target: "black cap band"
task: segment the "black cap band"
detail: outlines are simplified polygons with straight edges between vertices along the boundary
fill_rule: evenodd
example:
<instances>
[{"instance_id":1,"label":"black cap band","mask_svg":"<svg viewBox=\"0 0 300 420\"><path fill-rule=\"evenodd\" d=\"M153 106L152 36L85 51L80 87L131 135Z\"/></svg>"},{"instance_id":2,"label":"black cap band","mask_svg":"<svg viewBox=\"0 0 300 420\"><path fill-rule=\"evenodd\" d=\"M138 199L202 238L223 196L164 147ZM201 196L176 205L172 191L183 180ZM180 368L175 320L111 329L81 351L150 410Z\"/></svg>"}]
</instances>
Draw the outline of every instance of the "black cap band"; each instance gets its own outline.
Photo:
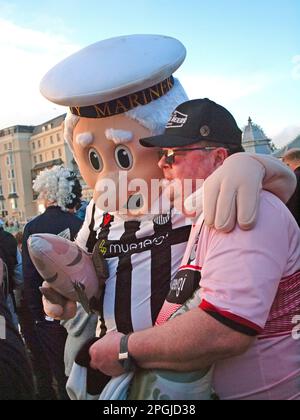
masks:
<instances>
[{"instance_id":1,"label":"black cap band","mask_svg":"<svg viewBox=\"0 0 300 420\"><path fill-rule=\"evenodd\" d=\"M115 100L91 106L81 107L71 107L70 109L71 113L77 116L87 118L105 118L125 113L139 106L146 105L158 99L168 93L174 87L174 78L172 76L151 87Z\"/></svg>"}]
</instances>

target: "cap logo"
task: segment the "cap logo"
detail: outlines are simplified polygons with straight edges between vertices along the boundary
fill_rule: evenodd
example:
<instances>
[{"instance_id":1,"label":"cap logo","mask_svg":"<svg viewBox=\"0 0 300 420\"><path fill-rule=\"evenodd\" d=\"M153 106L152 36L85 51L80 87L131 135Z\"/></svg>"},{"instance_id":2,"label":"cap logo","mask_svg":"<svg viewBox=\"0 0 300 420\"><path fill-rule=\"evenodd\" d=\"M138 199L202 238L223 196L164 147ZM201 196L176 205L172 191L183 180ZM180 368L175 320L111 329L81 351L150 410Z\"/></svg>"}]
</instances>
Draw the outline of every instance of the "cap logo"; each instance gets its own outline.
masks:
<instances>
[{"instance_id":1,"label":"cap logo","mask_svg":"<svg viewBox=\"0 0 300 420\"><path fill-rule=\"evenodd\" d=\"M179 128L183 127L186 123L188 119L188 115L182 113L178 111L174 111L167 125L166 126L167 129L172 128Z\"/></svg>"},{"instance_id":2,"label":"cap logo","mask_svg":"<svg viewBox=\"0 0 300 420\"><path fill-rule=\"evenodd\" d=\"M211 131L209 127L206 125L202 127L201 126L200 133L202 137L207 137L209 136Z\"/></svg>"}]
</instances>

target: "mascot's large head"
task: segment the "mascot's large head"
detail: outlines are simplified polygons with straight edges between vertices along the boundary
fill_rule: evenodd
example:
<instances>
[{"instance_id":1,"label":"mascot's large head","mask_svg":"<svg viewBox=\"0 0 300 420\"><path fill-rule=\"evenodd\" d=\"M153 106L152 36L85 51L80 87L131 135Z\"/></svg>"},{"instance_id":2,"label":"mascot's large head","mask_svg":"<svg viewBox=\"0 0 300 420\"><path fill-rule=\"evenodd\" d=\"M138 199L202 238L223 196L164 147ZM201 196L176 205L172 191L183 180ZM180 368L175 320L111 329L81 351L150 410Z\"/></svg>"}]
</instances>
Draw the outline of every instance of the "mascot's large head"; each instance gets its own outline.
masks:
<instances>
[{"instance_id":1,"label":"mascot's large head","mask_svg":"<svg viewBox=\"0 0 300 420\"><path fill-rule=\"evenodd\" d=\"M47 73L41 83L41 93L54 103L70 107L65 123L65 138L69 143L82 176L88 185L94 189L94 198L98 206L105 211L121 213L132 210L135 215L144 214L150 207L151 180L163 178L158 165L157 150L146 150L139 144L139 139L163 133L167 122L173 110L188 98L178 80L174 79L172 75L184 61L186 54L184 46L177 40L164 36L142 35L134 35L115 38L99 42L84 49L63 61ZM149 189L140 188L139 183L144 183Z\"/></svg>"}]
</instances>

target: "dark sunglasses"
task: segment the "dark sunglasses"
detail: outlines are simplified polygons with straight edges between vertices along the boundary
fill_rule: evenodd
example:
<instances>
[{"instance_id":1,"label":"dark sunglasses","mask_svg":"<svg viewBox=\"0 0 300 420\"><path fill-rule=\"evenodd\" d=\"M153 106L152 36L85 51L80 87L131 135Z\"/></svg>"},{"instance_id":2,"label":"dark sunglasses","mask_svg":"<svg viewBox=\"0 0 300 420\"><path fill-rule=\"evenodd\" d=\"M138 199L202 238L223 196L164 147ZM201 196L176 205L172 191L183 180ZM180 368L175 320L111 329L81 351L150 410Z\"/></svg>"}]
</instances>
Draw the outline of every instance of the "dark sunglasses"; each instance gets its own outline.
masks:
<instances>
[{"instance_id":1,"label":"dark sunglasses","mask_svg":"<svg viewBox=\"0 0 300 420\"><path fill-rule=\"evenodd\" d=\"M183 155L188 152L201 150L202 151L209 151L217 149L217 147L199 147L195 148L190 148L192 149L185 148L171 149L167 149L163 150L163 149L158 150L158 154L160 161L163 157L165 158L165 162L169 165L171 165L175 163L175 157L181 155Z\"/></svg>"}]
</instances>

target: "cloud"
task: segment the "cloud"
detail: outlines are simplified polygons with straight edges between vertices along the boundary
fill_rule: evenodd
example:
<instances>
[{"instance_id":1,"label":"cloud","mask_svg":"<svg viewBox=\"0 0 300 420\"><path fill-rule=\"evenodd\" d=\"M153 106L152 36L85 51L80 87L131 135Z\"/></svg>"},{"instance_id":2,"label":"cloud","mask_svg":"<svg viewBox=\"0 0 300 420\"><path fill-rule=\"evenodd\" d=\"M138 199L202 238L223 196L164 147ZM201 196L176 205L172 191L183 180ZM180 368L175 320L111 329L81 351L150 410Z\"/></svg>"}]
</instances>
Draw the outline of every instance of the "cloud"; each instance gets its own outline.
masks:
<instances>
[{"instance_id":1,"label":"cloud","mask_svg":"<svg viewBox=\"0 0 300 420\"><path fill-rule=\"evenodd\" d=\"M34 124L41 123L45 119L51 118L66 110L63 108L57 107L44 99L39 92L39 84L42 77L49 69L63 58L80 49L80 46L72 43L63 36L22 27L7 19L0 18L0 52L1 56L0 77L1 106L0 121L0 128L18 124Z\"/></svg>"},{"instance_id":2,"label":"cloud","mask_svg":"<svg viewBox=\"0 0 300 420\"><path fill-rule=\"evenodd\" d=\"M273 82L274 76L272 79L269 75L263 74L251 74L242 76L238 75L228 76L200 74L195 75L182 72L180 76L181 81L191 100L192 99L203 97L207 97L212 98L216 101L226 105L230 104L244 97L260 92Z\"/></svg>"},{"instance_id":3,"label":"cloud","mask_svg":"<svg viewBox=\"0 0 300 420\"><path fill-rule=\"evenodd\" d=\"M294 66L292 72L292 76L294 80L300 80L300 55L295 55L292 60L292 64L294 64Z\"/></svg>"},{"instance_id":4,"label":"cloud","mask_svg":"<svg viewBox=\"0 0 300 420\"><path fill-rule=\"evenodd\" d=\"M299 135L300 135L300 126L288 126L282 130L277 134L273 137L273 142L279 147L285 146L286 145L292 141Z\"/></svg>"}]
</instances>

